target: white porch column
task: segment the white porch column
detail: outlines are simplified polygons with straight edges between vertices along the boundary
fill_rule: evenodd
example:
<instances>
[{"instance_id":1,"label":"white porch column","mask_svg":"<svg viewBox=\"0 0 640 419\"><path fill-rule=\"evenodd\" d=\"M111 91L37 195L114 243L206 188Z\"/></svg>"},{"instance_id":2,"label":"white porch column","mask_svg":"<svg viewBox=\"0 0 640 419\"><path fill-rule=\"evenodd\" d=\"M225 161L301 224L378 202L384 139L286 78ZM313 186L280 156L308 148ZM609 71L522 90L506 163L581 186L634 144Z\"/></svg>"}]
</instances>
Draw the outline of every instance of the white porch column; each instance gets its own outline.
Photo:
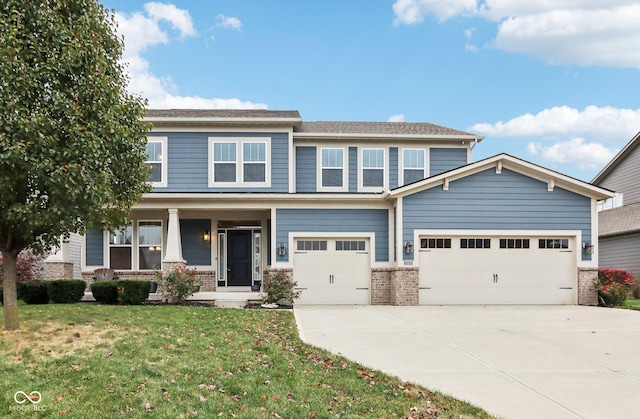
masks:
<instances>
[{"instance_id":1,"label":"white porch column","mask_svg":"<svg viewBox=\"0 0 640 419\"><path fill-rule=\"evenodd\" d=\"M186 263L182 256L181 236L180 233L179 213L178 209L168 209L169 215L166 249L163 263L173 263L182 264Z\"/></svg>"}]
</instances>

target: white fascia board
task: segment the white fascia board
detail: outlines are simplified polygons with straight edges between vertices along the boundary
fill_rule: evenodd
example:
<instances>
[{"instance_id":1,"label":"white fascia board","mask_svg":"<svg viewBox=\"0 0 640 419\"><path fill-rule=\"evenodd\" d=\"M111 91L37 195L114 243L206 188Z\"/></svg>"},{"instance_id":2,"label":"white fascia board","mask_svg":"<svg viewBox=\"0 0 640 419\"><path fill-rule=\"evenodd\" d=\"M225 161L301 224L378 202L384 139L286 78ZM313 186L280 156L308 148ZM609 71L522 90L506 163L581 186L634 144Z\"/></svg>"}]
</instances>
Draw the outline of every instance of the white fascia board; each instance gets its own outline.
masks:
<instances>
[{"instance_id":1,"label":"white fascia board","mask_svg":"<svg viewBox=\"0 0 640 419\"><path fill-rule=\"evenodd\" d=\"M474 141L481 142L485 137L474 135L445 135L393 134L359 133L308 133L294 132L294 138L307 139L383 139L424 140L431 140Z\"/></svg>"},{"instance_id":2,"label":"white fascia board","mask_svg":"<svg viewBox=\"0 0 640 419\"><path fill-rule=\"evenodd\" d=\"M142 119L147 122L158 123L218 123L222 124L227 123L238 124L242 124L246 123L251 124L258 124L263 123L268 125L275 124L287 124L296 125L302 122L302 118L241 118L213 117L146 117Z\"/></svg>"},{"instance_id":3,"label":"white fascia board","mask_svg":"<svg viewBox=\"0 0 640 419\"><path fill-rule=\"evenodd\" d=\"M418 182L398 188L390 192L390 197L406 196L414 193L420 190L428 189L439 185L443 185L445 181L452 182L456 180L485 170L492 167L500 166L533 178L546 183L553 179L556 187L560 187L584 196L596 199L606 199L615 196L614 192L608 190L579 180L525 161L506 154L500 154L426 179Z\"/></svg>"}]
</instances>

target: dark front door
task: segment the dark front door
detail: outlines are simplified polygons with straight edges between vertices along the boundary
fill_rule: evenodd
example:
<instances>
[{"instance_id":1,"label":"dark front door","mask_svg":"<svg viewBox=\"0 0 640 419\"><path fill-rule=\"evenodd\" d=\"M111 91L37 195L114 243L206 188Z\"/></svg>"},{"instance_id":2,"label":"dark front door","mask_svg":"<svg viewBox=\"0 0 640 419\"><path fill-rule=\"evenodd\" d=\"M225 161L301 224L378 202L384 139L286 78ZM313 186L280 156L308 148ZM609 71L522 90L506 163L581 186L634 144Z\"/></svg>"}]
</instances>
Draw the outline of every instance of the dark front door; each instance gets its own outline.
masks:
<instances>
[{"instance_id":1,"label":"dark front door","mask_svg":"<svg viewBox=\"0 0 640 419\"><path fill-rule=\"evenodd\" d=\"M227 286L252 286L252 234L251 230L228 230L227 257Z\"/></svg>"}]
</instances>

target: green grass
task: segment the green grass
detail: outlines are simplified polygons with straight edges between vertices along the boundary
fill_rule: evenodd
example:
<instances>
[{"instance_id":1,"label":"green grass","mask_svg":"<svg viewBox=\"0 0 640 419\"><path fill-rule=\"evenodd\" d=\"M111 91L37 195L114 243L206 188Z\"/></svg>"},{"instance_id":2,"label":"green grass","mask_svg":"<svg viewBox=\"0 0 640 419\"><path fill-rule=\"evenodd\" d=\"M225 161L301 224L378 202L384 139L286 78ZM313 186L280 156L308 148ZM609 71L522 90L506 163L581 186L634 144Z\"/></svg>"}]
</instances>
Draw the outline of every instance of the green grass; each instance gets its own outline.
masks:
<instances>
[{"instance_id":1,"label":"green grass","mask_svg":"<svg viewBox=\"0 0 640 419\"><path fill-rule=\"evenodd\" d=\"M624 304L624 307L629 309L640 310L640 299L627 299Z\"/></svg>"},{"instance_id":2,"label":"green grass","mask_svg":"<svg viewBox=\"0 0 640 419\"><path fill-rule=\"evenodd\" d=\"M292 313L285 311L224 309L180 306L144 306L50 305L20 307L21 330L14 332L3 332L0 344L0 416L22 418L27 413L16 408L29 409L29 417L111 418L116 417L165 417L312 418L345 417L349 418L438 417L489 418L487 413L468 404L367 368L325 351L302 343L298 337ZM39 391L43 397L40 403L19 405L13 400L16 391Z\"/></svg>"}]
</instances>

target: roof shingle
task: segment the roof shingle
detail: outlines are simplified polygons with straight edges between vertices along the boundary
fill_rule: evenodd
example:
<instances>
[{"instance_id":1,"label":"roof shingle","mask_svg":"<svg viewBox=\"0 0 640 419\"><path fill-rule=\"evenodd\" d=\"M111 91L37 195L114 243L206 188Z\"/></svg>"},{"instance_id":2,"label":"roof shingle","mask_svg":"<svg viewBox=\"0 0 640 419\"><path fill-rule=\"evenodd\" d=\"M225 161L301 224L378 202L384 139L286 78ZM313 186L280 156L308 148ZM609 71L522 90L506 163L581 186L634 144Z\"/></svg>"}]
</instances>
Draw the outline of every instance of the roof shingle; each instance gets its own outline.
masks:
<instances>
[{"instance_id":1,"label":"roof shingle","mask_svg":"<svg viewBox=\"0 0 640 419\"><path fill-rule=\"evenodd\" d=\"M636 203L602 211L598 213L599 219L599 236L608 236L640 230L640 203Z\"/></svg>"},{"instance_id":2,"label":"roof shingle","mask_svg":"<svg viewBox=\"0 0 640 419\"><path fill-rule=\"evenodd\" d=\"M256 109L148 109L146 116L150 118L280 118L301 119L299 112L295 110L278 110Z\"/></svg>"},{"instance_id":3,"label":"roof shingle","mask_svg":"<svg viewBox=\"0 0 640 419\"><path fill-rule=\"evenodd\" d=\"M293 130L297 133L355 134L372 134L395 135L417 135L458 136L462 135L467 136L476 136L469 133L433 124L429 123L389 122L356 122L334 121L315 121L311 122L304 122L298 127ZM475 137L481 138L479 135Z\"/></svg>"}]
</instances>

